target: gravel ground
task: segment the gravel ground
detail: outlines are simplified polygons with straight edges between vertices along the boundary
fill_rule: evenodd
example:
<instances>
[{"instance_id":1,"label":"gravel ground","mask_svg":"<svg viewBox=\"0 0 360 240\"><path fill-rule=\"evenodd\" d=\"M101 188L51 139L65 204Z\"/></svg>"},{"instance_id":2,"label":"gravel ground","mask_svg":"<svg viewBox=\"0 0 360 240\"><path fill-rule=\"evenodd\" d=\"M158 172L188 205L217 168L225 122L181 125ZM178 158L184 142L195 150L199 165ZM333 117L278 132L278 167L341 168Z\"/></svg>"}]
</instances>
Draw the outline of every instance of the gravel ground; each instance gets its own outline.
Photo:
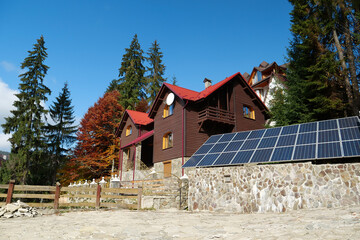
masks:
<instances>
[{"instance_id":1,"label":"gravel ground","mask_svg":"<svg viewBox=\"0 0 360 240\"><path fill-rule=\"evenodd\" d=\"M136 211L122 210L78 211L49 215L33 218L22 218L0 219L0 239L124 239L213 239L322 239L360 239L360 205L345 208L301 210L284 213L244 214L213 213L205 212L187 212L174 210L160 211Z\"/></svg>"}]
</instances>

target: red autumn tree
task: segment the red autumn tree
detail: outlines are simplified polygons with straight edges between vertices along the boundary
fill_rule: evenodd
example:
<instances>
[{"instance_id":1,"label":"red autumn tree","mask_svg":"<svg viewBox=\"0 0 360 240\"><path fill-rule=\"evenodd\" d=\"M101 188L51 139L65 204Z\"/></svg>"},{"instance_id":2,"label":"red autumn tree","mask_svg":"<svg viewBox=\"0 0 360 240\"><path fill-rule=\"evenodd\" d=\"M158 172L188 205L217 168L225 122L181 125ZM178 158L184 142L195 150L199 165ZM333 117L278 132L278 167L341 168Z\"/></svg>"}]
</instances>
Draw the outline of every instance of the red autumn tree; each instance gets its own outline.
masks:
<instances>
[{"instance_id":1,"label":"red autumn tree","mask_svg":"<svg viewBox=\"0 0 360 240\"><path fill-rule=\"evenodd\" d=\"M77 143L72 157L68 162L68 163L62 170L62 183L66 184L73 181L85 179L99 178L102 176L108 176L117 161L119 152L119 140L115 135L115 130L121 118L123 112L123 108L118 102L120 95L118 91L113 91L107 93L95 103L95 105L89 108L83 119L81 120L79 129L77 133Z\"/></svg>"}]
</instances>

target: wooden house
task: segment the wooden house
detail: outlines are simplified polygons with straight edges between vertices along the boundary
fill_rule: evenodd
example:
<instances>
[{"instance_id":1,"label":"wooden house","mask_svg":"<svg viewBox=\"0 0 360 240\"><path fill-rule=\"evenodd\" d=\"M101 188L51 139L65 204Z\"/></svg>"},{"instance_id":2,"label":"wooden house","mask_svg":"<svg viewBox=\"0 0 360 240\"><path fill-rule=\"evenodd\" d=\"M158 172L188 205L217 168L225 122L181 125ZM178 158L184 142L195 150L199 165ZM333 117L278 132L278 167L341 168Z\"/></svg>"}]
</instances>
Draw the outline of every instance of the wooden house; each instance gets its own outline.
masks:
<instances>
[{"instance_id":1,"label":"wooden house","mask_svg":"<svg viewBox=\"0 0 360 240\"><path fill-rule=\"evenodd\" d=\"M250 85L267 107L270 107L270 103L273 98L272 89L279 87L284 87L284 83L286 80L286 74L285 72L287 68L287 64L279 65L275 62L273 62L270 64L265 61L263 61L258 67L254 67L251 74L245 73L244 76L248 83Z\"/></svg>"},{"instance_id":2,"label":"wooden house","mask_svg":"<svg viewBox=\"0 0 360 240\"><path fill-rule=\"evenodd\" d=\"M199 92L166 83L163 84L147 116L146 117L153 120L153 129L152 136L153 144L152 155L153 167L157 173L162 173L166 178L172 175L181 176L185 173L181 167L192 154L206 141L208 137L214 134L233 132L263 128L267 117L267 108L240 73L237 73L212 86L210 79L204 79L205 89ZM121 137L124 136L124 131L126 124L130 125L132 123L122 123L129 120L123 118L119 128L122 133ZM124 147L124 140L122 138L121 143ZM133 173L134 180L136 173ZM127 140L125 144L129 144Z\"/></svg>"}]
</instances>

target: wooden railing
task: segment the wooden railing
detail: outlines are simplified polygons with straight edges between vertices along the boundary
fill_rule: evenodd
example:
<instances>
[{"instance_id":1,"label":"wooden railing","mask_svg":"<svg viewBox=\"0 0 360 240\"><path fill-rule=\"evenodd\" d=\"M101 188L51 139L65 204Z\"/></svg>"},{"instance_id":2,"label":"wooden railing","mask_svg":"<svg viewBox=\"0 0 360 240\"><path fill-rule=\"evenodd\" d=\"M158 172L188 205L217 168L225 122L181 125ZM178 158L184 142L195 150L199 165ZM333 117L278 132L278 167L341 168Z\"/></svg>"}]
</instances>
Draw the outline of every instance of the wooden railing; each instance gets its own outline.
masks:
<instances>
[{"instance_id":1,"label":"wooden railing","mask_svg":"<svg viewBox=\"0 0 360 240\"><path fill-rule=\"evenodd\" d=\"M198 117L198 123L204 122L206 120L210 120L218 122L225 123L233 125L235 124L235 117L234 113L230 112L229 111L213 107L208 107L203 110L199 112Z\"/></svg>"},{"instance_id":2,"label":"wooden railing","mask_svg":"<svg viewBox=\"0 0 360 240\"><path fill-rule=\"evenodd\" d=\"M101 185L97 185L96 188L88 187L61 187L59 183L54 186L21 185L15 185L15 181L10 181L9 185L0 184L0 189L8 190L6 194L0 192L0 198L6 198L6 202L0 202L0 206L12 202L13 199L20 199L23 201L26 199L41 199L40 202L26 202L29 206L36 207L52 207L57 210L60 207L78 207L82 206L99 208L102 207L122 207L134 209L141 209L142 187L134 188L102 188ZM131 199L136 203L128 204L118 200ZM41 202L46 198L47 203Z\"/></svg>"}]
</instances>

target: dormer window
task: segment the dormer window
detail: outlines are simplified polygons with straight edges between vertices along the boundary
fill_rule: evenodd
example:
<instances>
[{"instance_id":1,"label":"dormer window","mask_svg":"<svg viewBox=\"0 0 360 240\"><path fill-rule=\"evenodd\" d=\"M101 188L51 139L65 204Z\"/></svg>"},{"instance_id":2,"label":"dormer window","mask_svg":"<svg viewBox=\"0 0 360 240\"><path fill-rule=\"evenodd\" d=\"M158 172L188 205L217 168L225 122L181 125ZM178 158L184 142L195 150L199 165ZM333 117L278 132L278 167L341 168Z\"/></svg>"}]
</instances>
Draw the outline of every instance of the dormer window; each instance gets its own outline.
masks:
<instances>
[{"instance_id":1,"label":"dormer window","mask_svg":"<svg viewBox=\"0 0 360 240\"><path fill-rule=\"evenodd\" d=\"M243 108L243 115L245 118L254 119L255 121L255 112L252 107L244 105Z\"/></svg>"},{"instance_id":2,"label":"dormer window","mask_svg":"<svg viewBox=\"0 0 360 240\"><path fill-rule=\"evenodd\" d=\"M132 134L132 128L130 124L126 129L126 136L128 136Z\"/></svg>"},{"instance_id":3,"label":"dormer window","mask_svg":"<svg viewBox=\"0 0 360 240\"><path fill-rule=\"evenodd\" d=\"M168 104L165 105L163 113L163 118L165 118L169 116L173 115L174 103L170 104L172 105L166 105Z\"/></svg>"},{"instance_id":4,"label":"dormer window","mask_svg":"<svg viewBox=\"0 0 360 240\"><path fill-rule=\"evenodd\" d=\"M255 73L253 84L254 84L261 81L262 79L262 73L259 71L257 71L256 75Z\"/></svg>"}]
</instances>

